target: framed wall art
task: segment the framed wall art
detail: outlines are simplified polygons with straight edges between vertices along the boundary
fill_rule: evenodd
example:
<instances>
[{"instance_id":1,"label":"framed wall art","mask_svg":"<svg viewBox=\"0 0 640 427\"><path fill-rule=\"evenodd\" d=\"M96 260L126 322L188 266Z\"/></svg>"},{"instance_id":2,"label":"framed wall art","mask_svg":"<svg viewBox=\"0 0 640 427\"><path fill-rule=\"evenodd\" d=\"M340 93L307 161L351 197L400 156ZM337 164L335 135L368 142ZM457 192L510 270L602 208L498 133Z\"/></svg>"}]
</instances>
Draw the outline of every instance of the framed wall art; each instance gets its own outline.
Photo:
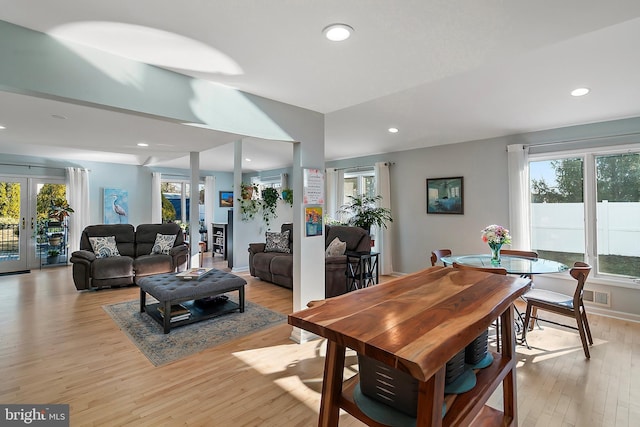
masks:
<instances>
[{"instance_id":1,"label":"framed wall art","mask_svg":"<svg viewBox=\"0 0 640 427\"><path fill-rule=\"evenodd\" d=\"M128 224L128 190L104 188L103 206L104 224Z\"/></svg>"},{"instance_id":2,"label":"framed wall art","mask_svg":"<svg viewBox=\"0 0 640 427\"><path fill-rule=\"evenodd\" d=\"M219 207L232 208L233 206L233 191L220 191L219 194Z\"/></svg>"},{"instance_id":3,"label":"framed wall art","mask_svg":"<svg viewBox=\"0 0 640 427\"><path fill-rule=\"evenodd\" d=\"M427 178L426 184L427 214L464 214L463 185L463 177L452 177L450 178Z\"/></svg>"}]
</instances>

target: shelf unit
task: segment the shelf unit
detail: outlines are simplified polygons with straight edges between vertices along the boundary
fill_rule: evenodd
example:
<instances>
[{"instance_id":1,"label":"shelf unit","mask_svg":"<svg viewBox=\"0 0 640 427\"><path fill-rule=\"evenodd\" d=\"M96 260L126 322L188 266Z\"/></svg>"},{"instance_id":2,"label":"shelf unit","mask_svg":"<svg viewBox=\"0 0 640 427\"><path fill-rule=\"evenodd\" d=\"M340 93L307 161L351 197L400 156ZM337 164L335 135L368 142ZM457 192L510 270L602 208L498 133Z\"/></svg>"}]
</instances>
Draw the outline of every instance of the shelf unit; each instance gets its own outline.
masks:
<instances>
[{"instance_id":1,"label":"shelf unit","mask_svg":"<svg viewBox=\"0 0 640 427\"><path fill-rule=\"evenodd\" d=\"M212 243L212 256L219 254L223 256L226 261L227 257L228 242L227 229L227 224L219 223L212 223L212 234L213 238Z\"/></svg>"},{"instance_id":2,"label":"shelf unit","mask_svg":"<svg viewBox=\"0 0 640 427\"><path fill-rule=\"evenodd\" d=\"M68 260L68 229L65 222L48 221L43 228L43 234L44 242L38 244L38 255L40 262L40 266L60 265L67 264ZM59 255L55 256L50 255L51 251L57 251Z\"/></svg>"}]
</instances>

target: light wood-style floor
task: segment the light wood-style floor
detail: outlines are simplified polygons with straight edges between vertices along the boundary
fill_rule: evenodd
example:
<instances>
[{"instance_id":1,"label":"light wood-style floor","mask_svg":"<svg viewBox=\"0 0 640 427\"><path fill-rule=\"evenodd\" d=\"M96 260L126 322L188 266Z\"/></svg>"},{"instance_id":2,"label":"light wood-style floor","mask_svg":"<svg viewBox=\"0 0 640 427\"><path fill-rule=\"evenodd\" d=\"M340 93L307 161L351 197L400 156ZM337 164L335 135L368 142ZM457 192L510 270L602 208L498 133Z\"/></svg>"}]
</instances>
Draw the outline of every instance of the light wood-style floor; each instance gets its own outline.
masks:
<instances>
[{"instance_id":1,"label":"light wood-style floor","mask_svg":"<svg viewBox=\"0 0 640 427\"><path fill-rule=\"evenodd\" d=\"M0 276L0 403L42 404L51 403L70 403L71 426L269 426L280 427L317 425L325 346L321 340L299 345L289 339L291 327L284 324L205 351L162 367L154 367L102 309L102 305L139 298L137 287L77 293L72 283L70 267L35 270L31 274ZM517 346L519 362L517 373L519 426L636 426L640 420L640 324L591 315L590 320L595 342L590 361L585 360L577 332L544 326L528 334L531 350ZM291 291L244 275L249 284L246 289L249 300L286 314L292 311ZM340 426L359 426L364 425L347 414L342 414ZM356 357L348 354L346 370L357 370ZM498 391L490 400L491 405L500 408L501 395ZM214 265L209 255L204 265Z\"/></svg>"}]
</instances>

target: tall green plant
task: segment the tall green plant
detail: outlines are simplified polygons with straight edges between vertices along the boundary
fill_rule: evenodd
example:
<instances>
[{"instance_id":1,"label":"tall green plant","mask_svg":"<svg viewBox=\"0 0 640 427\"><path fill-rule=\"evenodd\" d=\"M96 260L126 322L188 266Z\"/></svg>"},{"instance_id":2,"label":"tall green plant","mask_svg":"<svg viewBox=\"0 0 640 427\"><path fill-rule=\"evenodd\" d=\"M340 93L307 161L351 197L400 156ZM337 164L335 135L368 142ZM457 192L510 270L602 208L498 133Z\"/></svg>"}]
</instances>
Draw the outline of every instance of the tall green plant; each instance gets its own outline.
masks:
<instances>
[{"instance_id":1,"label":"tall green plant","mask_svg":"<svg viewBox=\"0 0 640 427\"><path fill-rule=\"evenodd\" d=\"M378 202L382 200L382 196L368 196L364 194L353 196L348 196L351 202L341 206L338 212L349 216L348 225L357 226L369 231L373 225L383 228L387 228L387 222L393 222L390 209L385 208L378 206Z\"/></svg>"}]
</instances>

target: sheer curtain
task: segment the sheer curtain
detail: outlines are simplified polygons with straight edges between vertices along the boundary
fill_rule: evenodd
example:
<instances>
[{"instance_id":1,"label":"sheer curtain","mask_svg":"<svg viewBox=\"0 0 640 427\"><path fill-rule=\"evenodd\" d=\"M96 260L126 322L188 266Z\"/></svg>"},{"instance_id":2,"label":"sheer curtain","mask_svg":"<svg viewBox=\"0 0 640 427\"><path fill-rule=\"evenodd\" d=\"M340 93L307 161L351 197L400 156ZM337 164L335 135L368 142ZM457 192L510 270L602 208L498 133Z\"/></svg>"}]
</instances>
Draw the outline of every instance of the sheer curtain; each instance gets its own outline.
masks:
<instances>
[{"instance_id":1,"label":"sheer curtain","mask_svg":"<svg viewBox=\"0 0 640 427\"><path fill-rule=\"evenodd\" d=\"M88 169L67 167L66 169L66 183L68 191L68 201L70 206L74 209L74 213L69 217L69 253L79 250L81 233L90 223L89 190L89 173Z\"/></svg>"},{"instance_id":2,"label":"sheer curtain","mask_svg":"<svg viewBox=\"0 0 640 427\"><path fill-rule=\"evenodd\" d=\"M507 147L508 155L509 197L509 201L510 233L512 237L512 242L511 246L515 249L530 250L531 248L530 229L529 190L528 148L521 144L514 144Z\"/></svg>"},{"instance_id":3,"label":"sheer curtain","mask_svg":"<svg viewBox=\"0 0 640 427\"><path fill-rule=\"evenodd\" d=\"M205 182L204 187L205 195L204 193L205 213L204 219L207 232L207 248L213 248L213 235L212 224L214 221L214 209L216 201L215 193L216 181L215 176L205 176Z\"/></svg>"},{"instance_id":4,"label":"sheer curtain","mask_svg":"<svg viewBox=\"0 0 640 427\"><path fill-rule=\"evenodd\" d=\"M341 220L336 212L343 205L344 195L344 171L333 168L326 168L326 214L333 219Z\"/></svg>"},{"instance_id":5,"label":"sheer curtain","mask_svg":"<svg viewBox=\"0 0 640 427\"><path fill-rule=\"evenodd\" d=\"M161 173L157 172L152 172L152 188L151 211L151 222L154 224L158 224L162 223L162 212L161 189Z\"/></svg>"},{"instance_id":6,"label":"sheer curtain","mask_svg":"<svg viewBox=\"0 0 640 427\"><path fill-rule=\"evenodd\" d=\"M392 257L393 223L389 223L387 228L378 229L375 233L376 237L375 242L376 248L379 253L380 273L386 275L393 273ZM379 205L390 210L391 204L389 163L383 162L379 162L374 165L376 188L376 194L382 196Z\"/></svg>"}]
</instances>

